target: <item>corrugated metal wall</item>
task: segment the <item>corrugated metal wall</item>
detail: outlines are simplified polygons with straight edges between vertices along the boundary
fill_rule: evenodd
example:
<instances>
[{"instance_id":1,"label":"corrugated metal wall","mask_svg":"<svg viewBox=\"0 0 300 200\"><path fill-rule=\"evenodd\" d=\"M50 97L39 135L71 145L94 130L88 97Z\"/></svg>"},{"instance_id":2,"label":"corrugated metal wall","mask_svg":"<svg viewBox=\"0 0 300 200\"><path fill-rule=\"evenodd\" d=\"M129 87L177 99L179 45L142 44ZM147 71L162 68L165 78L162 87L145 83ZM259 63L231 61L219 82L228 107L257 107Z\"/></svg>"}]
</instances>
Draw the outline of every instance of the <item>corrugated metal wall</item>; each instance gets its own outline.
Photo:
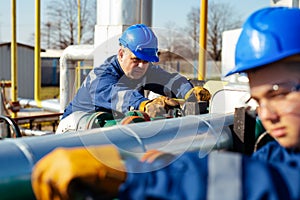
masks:
<instances>
[{"instance_id":1,"label":"corrugated metal wall","mask_svg":"<svg viewBox=\"0 0 300 200\"><path fill-rule=\"evenodd\" d=\"M18 62L17 66L18 70L18 84L17 82L18 90L18 97L23 98L28 98L33 99L34 97L34 48L29 46L23 45L18 45L17 50L17 54ZM0 80L11 80L11 58L10 43L6 43L4 44L0 44Z\"/></svg>"},{"instance_id":2,"label":"corrugated metal wall","mask_svg":"<svg viewBox=\"0 0 300 200\"><path fill-rule=\"evenodd\" d=\"M2 45L4 46L0 46L0 80L9 80L11 79L10 76L11 67L10 62L11 64L10 46L8 45Z\"/></svg>"}]
</instances>

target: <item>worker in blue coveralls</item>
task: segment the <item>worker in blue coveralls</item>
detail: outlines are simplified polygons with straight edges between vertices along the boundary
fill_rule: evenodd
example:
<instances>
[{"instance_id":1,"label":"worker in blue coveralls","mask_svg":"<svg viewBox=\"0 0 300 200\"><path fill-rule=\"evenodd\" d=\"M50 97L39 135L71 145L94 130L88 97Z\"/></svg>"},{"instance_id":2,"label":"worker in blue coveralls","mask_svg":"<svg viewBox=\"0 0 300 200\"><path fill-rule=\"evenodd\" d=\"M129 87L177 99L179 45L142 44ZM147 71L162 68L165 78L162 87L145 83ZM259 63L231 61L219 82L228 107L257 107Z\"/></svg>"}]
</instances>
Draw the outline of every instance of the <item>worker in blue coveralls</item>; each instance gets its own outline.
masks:
<instances>
[{"instance_id":1,"label":"worker in blue coveralls","mask_svg":"<svg viewBox=\"0 0 300 200\"><path fill-rule=\"evenodd\" d=\"M156 36L150 28L143 24L136 24L127 28L123 33L119 39L120 47L116 55L110 57L101 65L96 67L90 72L72 100L63 113L63 119L72 113L77 111L92 112L102 111L107 112L123 113L124 114L130 110L137 110L144 111L150 115L150 117L166 114L170 108L174 108L179 106L179 102L172 98L185 99L195 97L194 92L199 98L196 100L209 100L210 96L209 91L201 87L197 87L197 92L187 78L177 73L169 73L153 63L159 61L158 50L158 41ZM162 96L154 100L150 100L144 96L144 90L148 90L156 93ZM199 96L201 89L201 95Z\"/></svg>"},{"instance_id":2,"label":"worker in blue coveralls","mask_svg":"<svg viewBox=\"0 0 300 200\"><path fill-rule=\"evenodd\" d=\"M224 199L228 200L243 199L279 199L300 199L300 94L299 90L300 82L300 42L299 38L300 24L300 10L295 8L271 7L261 9L253 13L245 22L236 46L235 67L227 75L244 72L248 75L251 96L259 105L257 112L266 130L275 140L268 143L255 152L251 157L233 152L213 151L203 158L199 158L199 152L187 152L179 156L172 155L161 152L152 153L147 152L142 160L122 160L118 148L109 145L105 146L66 149L62 148L55 150L43 158L34 167L32 177L32 186L37 199L72 199L78 190L73 188L90 188L94 195L94 200L101 197L117 197L121 199L170 199L174 200L191 199ZM64 161L58 164L57 160Z\"/></svg>"}]
</instances>

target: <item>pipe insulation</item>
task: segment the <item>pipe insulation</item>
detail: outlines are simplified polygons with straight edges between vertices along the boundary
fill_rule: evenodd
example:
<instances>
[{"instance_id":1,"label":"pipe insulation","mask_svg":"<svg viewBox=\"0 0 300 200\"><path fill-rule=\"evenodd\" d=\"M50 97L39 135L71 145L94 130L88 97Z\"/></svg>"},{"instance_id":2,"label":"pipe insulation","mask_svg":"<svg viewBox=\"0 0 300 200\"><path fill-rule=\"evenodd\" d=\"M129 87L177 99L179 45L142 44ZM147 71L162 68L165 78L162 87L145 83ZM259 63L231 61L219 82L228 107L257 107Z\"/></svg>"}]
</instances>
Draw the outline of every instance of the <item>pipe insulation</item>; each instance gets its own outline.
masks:
<instances>
[{"instance_id":1,"label":"pipe insulation","mask_svg":"<svg viewBox=\"0 0 300 200\"><path fill-rule=\"evenodd\" d=\"M103 145L110 144L114 145L119 149L125 160L127 155L133 156L139 158L146 151L150 149L156 149L162 151L180 154L187 151L199 151L199 156L204 156L214 149L225 149L231 147L232 141L231 132L229 126L233 124L234 117L233 114L206 114L194 116L194 115L177 118L164 119L125 125L120 125L104 128L99 128L56 135L50 135L12 139L5 139L1 141L0 150L0 158L1 162L0 169L0 196L4 199L34 199L33 195L30 178L33 167L35 163L48 153L57 147L69 147L84 146ZM18 192L15 192L17 188Z\"/></svg>"},{"instance_id":2,"label":"pipe insulation","mask_svg":"<svg viewBox=\"0 0 300 200\"><path fill-rule=\"evenodd\" d=\"M70 102L76 92L74 82L75 84L75 69L77 62L76 64L77 61L88 60L93 60L94 56L93 54L94 46L92 45L71 45L66 48L63 52L62 56L60 58L60 112L63 112L68 103Z\"/></svg>"},{"instance_id":3,"label":"pipe insulation","mask_svg":"<svg viewBox=\"0 0 300 200\"><path fill-rule=\"evenodd\" d=\"M60 104L58 100L59 99L48 99L46 100L42 100L41 103L41 108L44 110L54 112L59 112L60 110ZM19 102L21 106L25 107L29 106L32 107L39 108L38 103L33 99L25 99L21 98L23 99L19 99Z\"/></svg>"}]
</instances>

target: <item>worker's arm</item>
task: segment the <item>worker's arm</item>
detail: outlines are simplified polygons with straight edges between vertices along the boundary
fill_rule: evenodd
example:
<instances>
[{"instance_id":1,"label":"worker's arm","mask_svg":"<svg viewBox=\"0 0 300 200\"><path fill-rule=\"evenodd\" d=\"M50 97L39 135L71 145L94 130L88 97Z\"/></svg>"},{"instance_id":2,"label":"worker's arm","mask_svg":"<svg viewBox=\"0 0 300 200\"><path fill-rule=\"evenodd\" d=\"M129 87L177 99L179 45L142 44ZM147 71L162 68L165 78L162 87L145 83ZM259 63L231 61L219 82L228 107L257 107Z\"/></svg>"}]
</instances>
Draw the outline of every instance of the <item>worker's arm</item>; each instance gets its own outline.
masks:
<instances>
[{"instance_id":1,"label":"worker's arm","mask_svg":"<svg viewBox=\"0 0 300 200\"><path fill-rule=\"evenodd\" d=\"M144 171L144 173L127 173L127 177L126 181L120 188L120 197L127 199L145 199L149 198L164 199L188 199L277 199L300 199L300 168L296 164L293 166L281 162L277 162L272 164L260 161L234 153L218 152L212 153L203 158L199 158L198 152L186 153L171 162L170 165L159 168L154 164L133 162L128 162L126 166L128 171L134 172L135 170ZM299 163L299 154L297 162Z\"/></svg>"},{"instance_id":2,"label":"worker's arm","mask_svg":"<svg viewBox=\"0 0 300 200\"><path fill-rule=\"evenodd\" d=\"M97 198L102 197L118 197L123 199L192 199L300 199L300 181L299 154L292 154L290 158L280 161L281 157L275 158L278 160L270 163L253 159L240 154L225 152L213 152L205 157L199 157L199 152L188 152L178 156L174 156L158 152L152 152L144 157L142 162L135 159L126 159L124 165L119 152L114 146L101 146L97 147L74 148L66 149L61 148L52 152L43 158L35 165L32 175L32 181L33 189L37 199L52 199L60 197L62 199L71 199L80 196Z\"/></svg>"},{"instance_id":3,"label":"worker's arm","mask_svg":"<svg viewBox=\"0 0 300 200\"><path fill-rule=\"evenodd\" d=\"M184 98L188 91L192 89L193 85L187 80L187 78L182 75L178 73L170 73L158 66L150 65L148 69L147 76L147 83L145 89L149 90L161 95L173 98L185 99Z\"/></svg>"}]
</instances>

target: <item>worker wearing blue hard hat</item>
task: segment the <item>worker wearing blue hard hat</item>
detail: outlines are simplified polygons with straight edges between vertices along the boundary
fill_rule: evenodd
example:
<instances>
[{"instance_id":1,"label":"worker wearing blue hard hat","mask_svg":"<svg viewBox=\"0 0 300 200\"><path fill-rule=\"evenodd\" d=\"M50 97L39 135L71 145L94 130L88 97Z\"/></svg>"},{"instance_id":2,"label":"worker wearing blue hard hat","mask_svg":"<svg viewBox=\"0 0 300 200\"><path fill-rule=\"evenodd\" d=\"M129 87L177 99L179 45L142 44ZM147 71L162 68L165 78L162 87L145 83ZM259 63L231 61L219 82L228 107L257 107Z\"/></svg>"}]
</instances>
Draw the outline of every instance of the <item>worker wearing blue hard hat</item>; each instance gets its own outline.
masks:
<instances>
[{"instance_id":1,"label":"worker wearing blue hard hat","mask_svg":"<svg viewBox=\"0 0 300 200\"><path fill-rule=\"evenodd\" d=\"M300 81L300 72L299 68L300 60L300 44L299 40L300 22L294 19L300 18L300 14L299 9L283 8L264 9L255 13L246 21L236 46L235 61L235 68L228 72L227 76L235 73L244 72L248 75L252 99L256 101L259 106L257 109L259 116L266 130L283 146L289 148L300 148L300 132L299 117L300 113L298 111L299 105L297 100L293 99L299 95Z\"/></svg>"},{"instance_id":2,"label":"worker wearing blue hard hat","mask_svg":"<svg viewBox=\"0 0 300 200\"><path fill-rule=\"evenodd\" d=\"M243 72L248 74L251 96L259 105L257 111L266 130L274 139L262 147L250 157L238 153L222 151L212 151L207 156L199 157L199 152L187 152L179 156L169 154L158 151L149 151L139 160L122 160L118 148L111 146L92 147L56 150L45 157L35 166L32 177L33 189L38 199L63 198L68 199L72 197L72 187L75 180L88 187L94 192L94 197L103 197L107 195L112 198L117 197L121 199L169 199L173 200L182 199L270 199L274 200L289 199L300 199L300 192L299 188L300 178L300 96L299 88L300 80L300 41L298 37L300 28L300 10L296 8L271 7L259 10L253 13L244 24L243 29L236 46L236 65L228 75ZM57 165L55 159L60 159L66 161L66 166ZM83 163L95 165L85 170ZM106 161L103 156L110 156Z\"/></svg>"},{"instance_id":3,"label":"worker wearing blue hard hat","mask_svg":"<svg viewBox=\"0 0 300 200\"><path fill-rule=\"evenodd\" d=\"M122 35L119 39L120 44L125 47L129 49L135 55L142 60L144 60L150 62L157 62L159 61L158 52L158 42L156 37L152 31L152 30L143 24L138 24L128 28Z\"/></svg>"},{"instance_id":4,"label":"worker wearing blue hard hat","mask_svg":"<svg viewBox=\"0 0 300 200\"><path fill-rule=\"evenodd\" d=\"M153 31L147 26L143 24L136 24L127 28L123 33L119 39L120 47L116 55L112 55L101 65L94 68L85 79L83 83L70 103L66 108L59 126L57 132L61 132L63 126L67 125L65 118L76 111L87 112L112 112L117 115L124 114L130 110L138 110L146 112L150 117L154 117L168 113L169 109L179 107L179 102L172 98L185 99L192 99L193 95L198 101L208 101L210 97L209 91L201 87L195 87L183 76L177 73L169 73L153 63L159 61L158 50L158 43L157 38ZM149 100L144 94L145 89L163 96ZM197 95L201 92L207 95Z\"/></svg>"}]
</instances>

